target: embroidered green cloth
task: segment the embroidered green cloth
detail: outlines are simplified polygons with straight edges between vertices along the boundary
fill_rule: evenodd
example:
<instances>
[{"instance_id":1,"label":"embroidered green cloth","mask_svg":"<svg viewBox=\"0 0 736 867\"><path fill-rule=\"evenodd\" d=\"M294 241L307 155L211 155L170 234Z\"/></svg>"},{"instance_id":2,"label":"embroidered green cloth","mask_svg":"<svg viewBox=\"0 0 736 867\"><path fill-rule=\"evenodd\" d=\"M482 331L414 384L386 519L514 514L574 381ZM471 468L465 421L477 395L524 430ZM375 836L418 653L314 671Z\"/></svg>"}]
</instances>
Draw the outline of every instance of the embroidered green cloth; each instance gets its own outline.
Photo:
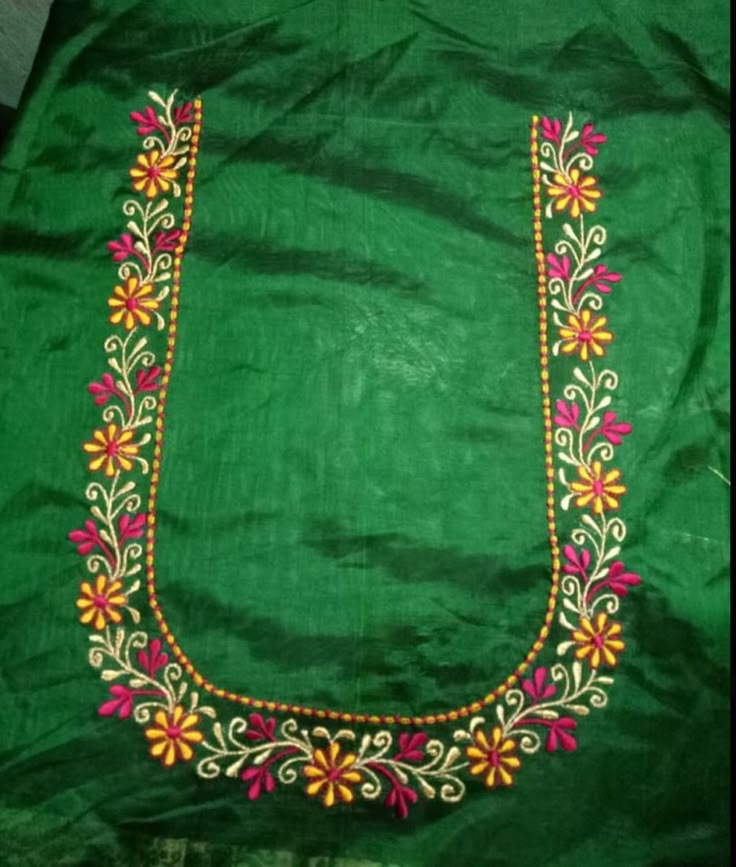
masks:
<instances>
[{"instance_id":1,"label":"embroidered green cloth","mask_svg":"<svg viewBox=\"0 0 736 867\"><path fill-rule=\"evenodd\" d=\"M54 4L34 73L0 159L1 453L2 794L0 804L1 865L151 865L721 865L728 861L728 523L727 60L723 5L673 8L669 3L537 4L338 2L60 2Z\"/></svg>"}]
</instances>

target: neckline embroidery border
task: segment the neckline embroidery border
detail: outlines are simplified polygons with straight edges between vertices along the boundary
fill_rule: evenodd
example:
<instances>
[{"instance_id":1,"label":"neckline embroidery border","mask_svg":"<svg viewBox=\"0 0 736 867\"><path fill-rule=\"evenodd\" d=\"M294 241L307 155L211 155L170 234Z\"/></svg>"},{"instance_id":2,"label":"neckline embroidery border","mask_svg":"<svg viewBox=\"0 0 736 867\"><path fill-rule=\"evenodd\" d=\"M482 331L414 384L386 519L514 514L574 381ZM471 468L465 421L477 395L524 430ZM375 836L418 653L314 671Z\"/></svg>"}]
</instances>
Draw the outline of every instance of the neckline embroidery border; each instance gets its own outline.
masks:
<instances>
[{"instance_id":1,"label":"neckline embroidery border","mask_svg":"<svg viewBox=\"0 0 736 867\"><path fill-rule=\"evenodd\" d=\"M625 490L618 469L606 467L631 427L608 409L619 380L614 371L596 367L614 337L599 310L621 275L598 263L607 232L600 224L585 229L585 216L595 212L602 194L590 169L605 137L588 122L576 131L573 121L533 117L529 134L546 480L546 515L553 572L543 626L522 663L486 697L456 710L422 716L354 714L250 698L216 688L197 671L168 628L156 597L154 565L155 507L163 440L164 408L175 348L182 260L191 226L194 183L202 115L201 99L175 104L176 90L166 99L149 91L153 105L130 114L144 146L129 174L133 190L144 198L124 202L128 231L107 245L121 278L108 300L110 323L118 328L104 343L110 370L88 386L104 422L83 445L90 471L103 477L86 485L91 518L68 535L94 579L82 581L76 603L81 623L91 629L89 660L109 685L109 697L97 708L100 716L132 717L144 730L150 755L167 767L195 759L198 776L241 778L250 800L301 780L308 796L318 797L325 807L384 796L384 805L403 818L420 795L453 803L464 798L467 775L481 778L487 788L508 787L521 765L520 754L576 749L576 718L605 705L612 678L600 670L613 667L624 648L621 623L609 618L640 579L617 559L627 529L616 513ZM558 334L551 355L576 357L588 367L576 366L552 412L548 365L548 306ZM554 445L560 461L561 510L574 506L580 519L560 552L555 517ZM161 639L136 628L142 617L129 599L141 589L140 570L145 569L149 607L175 661L170 661ZM257 709L246 718L234 716L224 726L217 709L201 704L198 690ZM544 216L569 215L551 254L544 255L541 188L549 197ZM555 602L562 593L556 661L529 670L554 628ZM263 717L260 710L370 727L362 733L348 726L332 732L319 723L308 731L294 718ZM161 367L144 332L152 325L167 332ZM435 739L419 728L458 722L464 725ZM180 228L165 196L181 199L180 173L185 176ZM141 513L142 497L134 477L150 477L146 513ZM495 702L495 721L478 715ZM411 727L396 734L373 725ZM160 311L169 298L168 324ZM151 464L143 453L153 441Z\"/></svg>"}]
</instances>

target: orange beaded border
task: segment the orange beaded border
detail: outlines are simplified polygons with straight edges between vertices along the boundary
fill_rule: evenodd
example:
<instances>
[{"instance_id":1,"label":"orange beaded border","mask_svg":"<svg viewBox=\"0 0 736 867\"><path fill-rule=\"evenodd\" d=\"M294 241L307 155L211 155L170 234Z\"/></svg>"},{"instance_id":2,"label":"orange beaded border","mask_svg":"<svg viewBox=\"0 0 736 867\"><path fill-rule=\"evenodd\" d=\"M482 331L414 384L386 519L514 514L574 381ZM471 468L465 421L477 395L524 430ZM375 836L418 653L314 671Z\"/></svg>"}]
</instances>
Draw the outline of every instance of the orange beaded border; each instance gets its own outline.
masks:
<instances>
[{"instance_id":1,"label":"orange beaded border","mask_svg":"<svg viewBox=\"0 0 736 867\"><path fill-rule=\"evenodd\" d=\"M284 702L253 698L219 688L203 676L184 653L166 622L157 599L155 585L154 553L156 516L155 511L160 470L164 427L164 412L175 350L181 274L181 263L191 226L194 182L202 116L201 100L194 100L194 117L185 190L182 231L174 255L169 326L155 423L154 450L148 505L146 537L146 583L149 603L160 629L175 658L197 686L209 694L253 708L352 723L425 726L453 721L480 711L516 684L544 646L553 620L560 580L560 559L555 519L554 478L551 407L548 366L546 280L542 238L540 186L541 176L538 157L538 116L532 117L530 137L530 153L532 178L533 233L537 278L538 320L546 485L546 516L552 568L551 585L543 624L536 639L523 660L503 682L484 697L457 709L419 716L343 712L339 710L307 707Z\"/></svg>"}]
</instances>

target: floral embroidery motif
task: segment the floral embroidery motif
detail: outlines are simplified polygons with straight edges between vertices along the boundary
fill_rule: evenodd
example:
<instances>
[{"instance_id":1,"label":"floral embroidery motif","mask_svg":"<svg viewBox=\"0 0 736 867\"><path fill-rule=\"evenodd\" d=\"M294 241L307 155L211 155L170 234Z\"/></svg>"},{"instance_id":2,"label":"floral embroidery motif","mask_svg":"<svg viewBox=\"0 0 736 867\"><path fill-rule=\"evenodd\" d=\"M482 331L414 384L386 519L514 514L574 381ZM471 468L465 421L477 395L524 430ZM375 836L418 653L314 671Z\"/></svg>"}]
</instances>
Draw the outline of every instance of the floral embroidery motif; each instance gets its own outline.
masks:
<instances>
[{"instance_id":1,"label":"floral embroidery motif","mask_svg":"<svg viewBox=\"0 0 736 867\"><path fill-rule=\"evenodd\" d=\"M123 324L126 329L130 330L138 324L146 326L151 323L151 312L159 309L159 300L155 298L149 298L153 291L153 286L147 283L141 284L137 276L131 276L126 279L124 287L119 285L114 288L112 297L108 300L108 304L113 310L109 318L111 324Z\"/></svg>"},{"instance_id":2,"label":"floral embroidery motif","mask_svg":"<svg viewBox=\"0 0 736 867\"><path fill-rule=\"evenodd\" d=\"M177 705L170 714L162 710L157 711L154 715L154 725L145 729L145 736L151 742L150 749L150 755L154 758L159 759L166 768L172 766L177 760L188 761L192 759L194 754L191 744L200 743L203 739L202 733L195 728L200 719L196 713L186 713L181 705Z\"/></svg>"},{"instance_id":3,"label":"floral embroidery motif","mask_svg":"<svg viewBox=\"0 0 736 867\"><path fill-rule=\"evenodd\" d=\"M466 749L466 755L470 760L469 773L475 775L482 774L486 787L491 788L498 785L505 786L510 786L513 780L512 772L519 769L521 762L515 754L516 744L514 740L505 737L502 726L494 726L489 737L479 728L474 733L474 745Z\"/></svg>"},{"instance_id":4,"label":"floral embroidery motif","mask_svg":"<svg viewBox=\"0 0 736 867\"><path fill-rule=\"evenodd\" d=\"M127 231L106 244L120 279L108 299L109 321L117 330L104 343L109 368L87 387L103 423L82 446L94 477L86 488L91 517L68 535L93 578L81 582L76 604L80 621L89 629L89 660L107 685L98 715L137 722L151 757L165 768L194 761L199 777L239 780L249 801L273 793L279 785L302 785L306 795L328 808L351 804L356 798L379 800L402 819L421 796L453 803L463 799L468 782L476 780L487 789L505 789L522 769L521 755L577 748L577 718L606 705L610 674L624 648L623 627L613 618L627 594L642 580L618 559L627 529L617 512L625 489L619 469L610 465L632 426L610 408L619 379L611 369L597 367L614 339L601 305L622 277L599 261L606 229L583 222L598 209L602 194L591 168L606 137L585 123L578 133L570 119L534 118L530 135L547 493L546 507L553 574L551 601L539 639L513 674L483 700L457 710L422 718L374 717L295 707L230 695L208 683L181 653L152 594L152 544L163 427L161 414L173 357L181 263L190 228L201 113L200 100L175 104L175 93L164 99L150 92L151 105L130 114L143 148L129 172L136 198L123 203ZM552 407L547 340L549 306L558 335L551 354L560 357L561 372L575 358L567 383ZM292 715L281 721L254 711L244 718L200 702L200 692ZM542 241L542 186L547 197L546 217L562 217L561 237L546 255ZM555 520L555 477L565 491L558 506L576 522L560 551ZM145 563L149 596L146 629L132 599L139 591ZM531 665L551 629L558 640L546 665ZM179 226L167 195L184 201ZM444 725L443 735L432 739L420 726ZM156 346L156 333L169 327L165 352ZM298 723L296 714L320 718L309 726ZM320 720L349 724L327 729ZM563 604L554 621L557 591ZM148 478L147 511L141 511Z\"/></svg>"}]
</instances>

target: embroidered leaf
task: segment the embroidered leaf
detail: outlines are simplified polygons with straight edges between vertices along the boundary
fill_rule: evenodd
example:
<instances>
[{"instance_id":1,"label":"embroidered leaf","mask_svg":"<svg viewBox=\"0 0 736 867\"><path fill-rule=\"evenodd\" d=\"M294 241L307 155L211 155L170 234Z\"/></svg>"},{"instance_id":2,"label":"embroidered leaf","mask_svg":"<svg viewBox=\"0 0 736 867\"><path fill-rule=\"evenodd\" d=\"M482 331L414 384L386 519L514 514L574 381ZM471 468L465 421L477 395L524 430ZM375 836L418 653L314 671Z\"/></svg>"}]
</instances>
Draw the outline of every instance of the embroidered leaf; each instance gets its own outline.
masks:
<instances>
[{"instance_id":1,"label":"embroidered leaf","mask_svg":"<svg viewBox=\"0 0 736 867\"><path fill-rule=\"evenodd\" d=\"M572 663L571 670L573 681L573 689L576 693L579 690L581 682L582 676L582 666L580 661L576 660Z\"/></svg>"},{"instance_id":2,"label":"embroidered leaf","mask_svg":"<svg viewBox=\"0 0 736 867\"><path fill-rule=\"evenodd\" d=\"M571 711L581 716L589 715L590 711L589 708L583 705L571 704L565 704L566 708Z\"/></svg>"}]
</instances>

